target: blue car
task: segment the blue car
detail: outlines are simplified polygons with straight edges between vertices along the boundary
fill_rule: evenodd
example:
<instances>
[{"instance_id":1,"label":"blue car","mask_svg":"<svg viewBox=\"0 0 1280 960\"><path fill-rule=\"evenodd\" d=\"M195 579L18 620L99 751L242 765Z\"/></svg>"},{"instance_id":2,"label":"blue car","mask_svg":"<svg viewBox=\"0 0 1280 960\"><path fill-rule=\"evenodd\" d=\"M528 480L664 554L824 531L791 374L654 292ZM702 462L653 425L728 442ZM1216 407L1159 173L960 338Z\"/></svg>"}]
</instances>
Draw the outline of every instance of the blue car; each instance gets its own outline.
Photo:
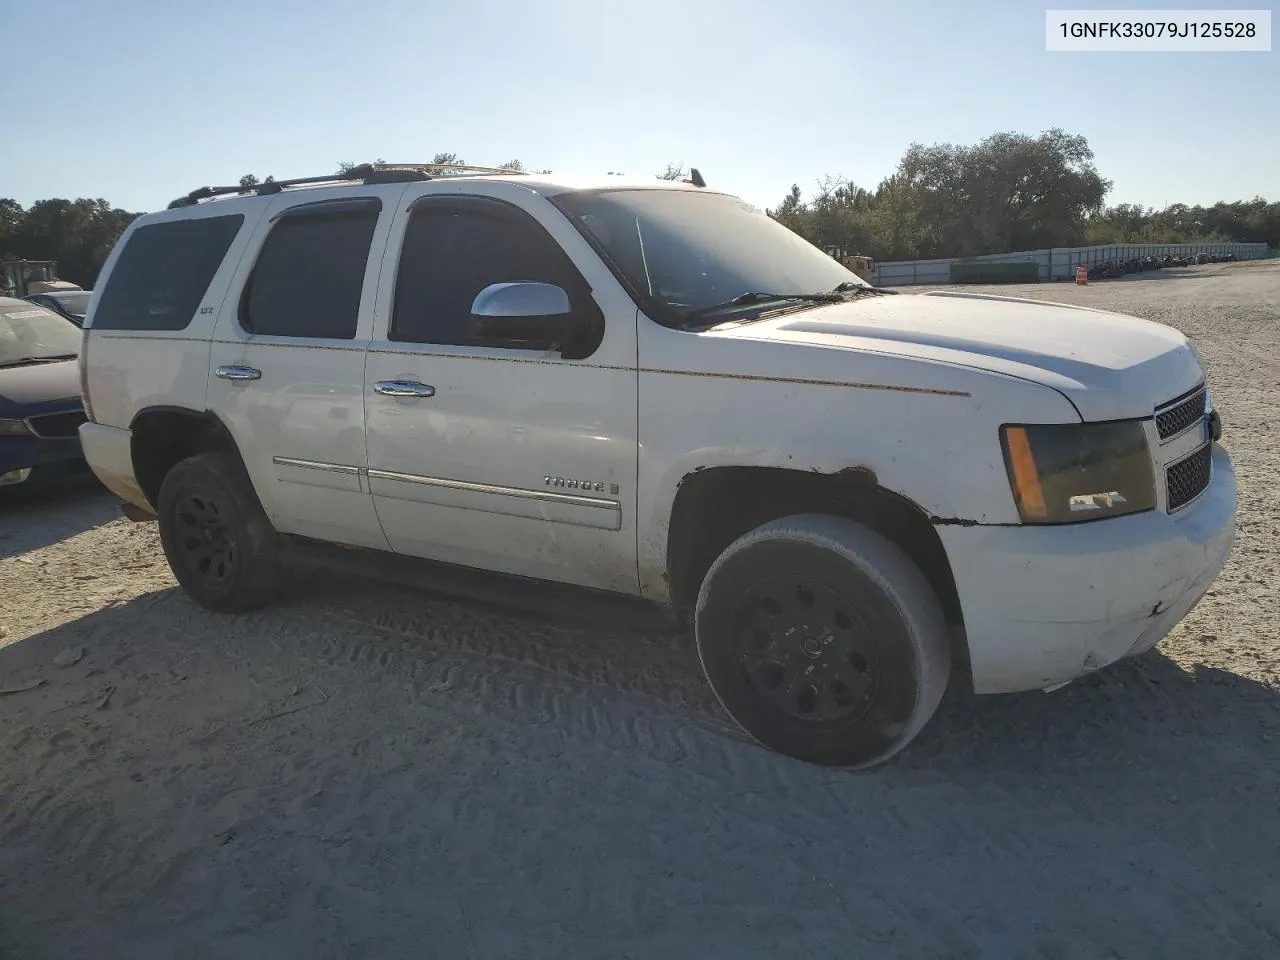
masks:
<instances>
[{"instance_id":1,"label":"blue car","mask_svg":"<svg viewBox=\"0 0 1280 960\"><path fill-rule=\"evenodd\" d=\"M78 427L85 419L80 393L78 365L81 331L70 321L47 309L18 299L0 298L0 490L21 484L89 475L78 437Z\"/></svg>"},{"instance_id":2,"label":"blue car","mask_svg":"<svg viewBox=\"0 0 1280 960\"><path fill-rule=\"evenodd\" d=\"M47 308L69 320L78 327L82 327L92 296L92 291L78 290L59 290L51 292L27 295L23 300Z\"/></svg>"}]
</instances>

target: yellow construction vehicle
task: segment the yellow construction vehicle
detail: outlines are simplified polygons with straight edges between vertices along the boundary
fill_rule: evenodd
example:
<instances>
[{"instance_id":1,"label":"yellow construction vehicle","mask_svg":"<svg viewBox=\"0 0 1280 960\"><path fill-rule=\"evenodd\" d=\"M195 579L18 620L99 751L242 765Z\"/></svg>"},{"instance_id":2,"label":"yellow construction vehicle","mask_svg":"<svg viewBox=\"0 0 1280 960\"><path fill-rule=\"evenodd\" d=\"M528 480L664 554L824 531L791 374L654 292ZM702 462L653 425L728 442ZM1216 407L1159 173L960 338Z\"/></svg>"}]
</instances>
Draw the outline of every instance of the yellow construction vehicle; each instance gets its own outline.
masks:
<instances>
[{"instance_id":1,"label":"yellow construction vehicle","mask_svg":"<svg viewBox=\"0 0 1280 960\"><path fill-rule=\"evenodd\" d=\"M844 248L830 247L825 251L848 269L867 282L873 284L874 260L866 256L849 254Z\"/></svg>"},{"instance_id":2,"label":"yellow construction vehicle","mask_svg":"<svg viewBox=\"0 0 1280 960\"><path fill-rule=\"evenodd\" d=\"M858 255L851 255L841 259L842 264L868 283L873 283L874 265L874 260L870 257Z\"/></svg>"},{"instance_id":3,"label":"yellow construction vehicle","mask_svg":"<svg viewBox=\"0 0 1280 960\"><path fill-rule=\"evenodd\" d=\"M22 298L33 294L82 289L79 285L57 278L57 261L47 261L9 260L0 262L0 296Z\"/></svg>"}]
</instances>

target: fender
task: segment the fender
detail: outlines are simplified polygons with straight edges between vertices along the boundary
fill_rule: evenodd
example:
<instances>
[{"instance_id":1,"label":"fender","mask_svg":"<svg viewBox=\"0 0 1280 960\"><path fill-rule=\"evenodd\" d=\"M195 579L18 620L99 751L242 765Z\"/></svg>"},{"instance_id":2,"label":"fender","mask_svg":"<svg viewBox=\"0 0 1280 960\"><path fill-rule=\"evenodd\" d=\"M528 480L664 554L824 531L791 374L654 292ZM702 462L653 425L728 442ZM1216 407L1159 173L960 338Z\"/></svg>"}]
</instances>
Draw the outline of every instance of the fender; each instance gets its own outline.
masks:
<instances>
[{"instance_id":1,"label":"fender","mask_svg":"<svg viewBox=\"0 0 1280 960\"><path fill-rule=\"evenodd\" d=\"M209 409L201 410L172 405L153 405L139 410L130 421L131 454L136 482L145 495L154 513L160 486L164 477L174 464L190 456L213 449L224 450L233 454L244 470L243 458L234 437L218 415ZM175 425L184 421L193 424L190 430L175 429ZM163 425L150 430L147 424L148 417Z\"/></svg>"}]
</instances>

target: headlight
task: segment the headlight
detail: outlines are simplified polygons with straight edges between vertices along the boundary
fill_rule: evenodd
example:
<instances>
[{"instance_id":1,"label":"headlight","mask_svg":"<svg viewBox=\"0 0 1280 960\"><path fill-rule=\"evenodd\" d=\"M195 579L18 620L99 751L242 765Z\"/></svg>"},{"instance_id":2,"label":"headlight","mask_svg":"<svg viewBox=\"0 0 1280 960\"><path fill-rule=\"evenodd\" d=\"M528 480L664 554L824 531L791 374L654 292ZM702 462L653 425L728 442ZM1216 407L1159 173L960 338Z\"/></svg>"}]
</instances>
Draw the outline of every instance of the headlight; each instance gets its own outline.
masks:
<instances>
[{"instance_id":1,"label":"headlight","mask_svg":"<svg viewBox=\"0 0 1280 960\"><path fill-rule=\"evenodd\" d=\"M1006 425L1000 430L1007 471L1022 520L1028 524L1056 524L1089 521L1150 510L1156 505L1153 469L1142 421L1118 421L1103 423L1047 425Z\"/></svg>"},{"instance_id":2,"label":"headlight","mask_svg":"<svg viewBox=\"0 0 1280 960\"><path fill-rule=\"evenodd\" d=\"M0 437L5 436L25 436L31 433L26 423L22 420L0 419Z\"/></svg>"}]
</instances>

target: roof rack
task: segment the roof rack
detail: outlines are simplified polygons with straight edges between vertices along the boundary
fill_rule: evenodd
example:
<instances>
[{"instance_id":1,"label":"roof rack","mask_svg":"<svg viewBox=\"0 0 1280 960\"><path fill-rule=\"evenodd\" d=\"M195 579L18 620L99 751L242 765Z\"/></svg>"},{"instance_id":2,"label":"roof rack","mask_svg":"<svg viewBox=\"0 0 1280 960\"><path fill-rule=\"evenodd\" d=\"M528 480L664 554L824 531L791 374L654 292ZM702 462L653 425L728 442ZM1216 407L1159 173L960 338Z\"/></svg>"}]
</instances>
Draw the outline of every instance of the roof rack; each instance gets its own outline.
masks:
<instances>
[{"instance_id":1,"label":"roof rack","mask_svg":"<svg viewBox=\"0 0 1280 960\"><path fill-rule=\"evenodd\" d=\"M479 174L520 175L524 172L504 168L452 163L409 163L405 164L365 163L354 166L343 172L326 175L265 182L250 186L235 186L201 187L169 203L167 209L174 209L193 205L218 196L255 194L260 196L280 193L286 188L315 185L360 182L367 184L424 181L443 176L472 175Z\"/></svg>"}]
</instances>

